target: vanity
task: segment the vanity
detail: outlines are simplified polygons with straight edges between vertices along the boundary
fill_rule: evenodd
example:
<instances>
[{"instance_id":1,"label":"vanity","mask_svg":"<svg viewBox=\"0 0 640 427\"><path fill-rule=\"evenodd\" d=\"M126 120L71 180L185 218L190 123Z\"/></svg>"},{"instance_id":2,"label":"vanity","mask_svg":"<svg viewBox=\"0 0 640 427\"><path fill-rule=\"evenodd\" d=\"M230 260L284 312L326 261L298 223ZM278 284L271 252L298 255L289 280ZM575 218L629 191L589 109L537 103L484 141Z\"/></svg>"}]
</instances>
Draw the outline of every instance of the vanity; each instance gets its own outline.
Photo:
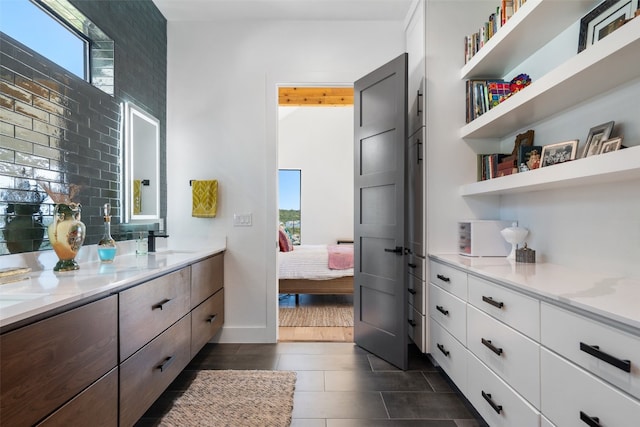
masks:
<instances>
[{"instance_id":1,"label":"vanity","mask_svg":"<svg viewBox=\"0 0 640 427\"><path fill-rule=\"evenodd\" d=\"M431 254L429 263L429 315L431 355L490 426L577 426L636 426L640 415L640 284L637 279L602 276L546 263L534 264L518 263L501 258L472 258L449 254Z\"/></svg>"},{"instance_id":2,"label":"vanity","mask_svg":"<svg viewBox=\"0 0 640 427\"><path fill-rule=\"evenodd\" d=\"M224 254L227 243L222 239L198 246L170 246L144 256L136 256L134 252L117 256L113 264L102 264L96 259L85 260L78 271L55 273L49 268L31 271L26 279L0 286L0 424L13 426L32 425L81 425L130 426L136 422L206 343L218 333L224 323ZM31 254L40 265L49 265L52 254L48 251ZM95 248L85 247L83 251L95 253Z\"/></svg>"}]
</instances>

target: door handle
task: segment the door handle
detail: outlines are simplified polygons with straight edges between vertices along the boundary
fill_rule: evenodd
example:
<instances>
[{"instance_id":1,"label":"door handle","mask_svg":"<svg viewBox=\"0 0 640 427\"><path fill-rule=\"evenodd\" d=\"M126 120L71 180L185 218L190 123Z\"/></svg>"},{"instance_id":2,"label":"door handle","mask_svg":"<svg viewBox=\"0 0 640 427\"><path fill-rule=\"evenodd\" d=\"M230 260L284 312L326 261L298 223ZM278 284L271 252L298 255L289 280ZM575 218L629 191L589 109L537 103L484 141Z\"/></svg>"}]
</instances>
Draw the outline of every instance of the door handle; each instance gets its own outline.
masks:
<instances>
[{"instance_id":1,"label":"door handle","mask_svg":"<svg viewBox=\"0 0 640 427\"><path fill-rule=\"evenodd\" d=\"M403 247L399 246L394 247L396 248L385 248L384 251L387 252L399 254L402 254L403 252Z\"/></svg>"}]
</instances>

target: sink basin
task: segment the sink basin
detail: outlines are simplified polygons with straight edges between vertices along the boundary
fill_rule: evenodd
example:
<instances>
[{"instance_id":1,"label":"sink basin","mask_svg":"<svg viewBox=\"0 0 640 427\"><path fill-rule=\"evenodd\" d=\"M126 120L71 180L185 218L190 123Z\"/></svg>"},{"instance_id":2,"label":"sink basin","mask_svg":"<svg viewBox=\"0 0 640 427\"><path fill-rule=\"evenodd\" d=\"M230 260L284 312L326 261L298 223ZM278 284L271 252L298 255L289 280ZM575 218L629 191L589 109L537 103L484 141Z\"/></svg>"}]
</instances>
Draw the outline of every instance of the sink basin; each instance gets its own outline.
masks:
<instances>
[{"instance_id":1,"label":"sink basin","mask_svg":"<svg viewBox=\"0 0 640 427\"><path fill-rule=\"evenodd\" d=\"M24 302L40 298L48 295L43 293L23 294L14 294L8 293L6 294L0 294L0 309Z\"/></svg>"}]
</instances>

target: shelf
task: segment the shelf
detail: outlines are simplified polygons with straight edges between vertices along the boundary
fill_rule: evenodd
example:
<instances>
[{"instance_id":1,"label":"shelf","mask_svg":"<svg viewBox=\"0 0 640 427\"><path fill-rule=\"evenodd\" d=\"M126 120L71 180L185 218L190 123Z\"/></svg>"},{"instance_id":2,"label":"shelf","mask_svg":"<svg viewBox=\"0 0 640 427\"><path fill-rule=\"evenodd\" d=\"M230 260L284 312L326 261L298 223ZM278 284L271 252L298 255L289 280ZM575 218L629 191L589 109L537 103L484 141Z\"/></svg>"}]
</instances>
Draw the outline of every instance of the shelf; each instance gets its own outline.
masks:
<instances>
[{"instance_id":1,"label":"shelf","mask_svg":"<svg viewBox=\"0 0 640 427\"><path fill-rule=\"evenodd\" d=\"M588 0L574 0L568 1L546 0L528 0L495 34L471 59L461 70L461 79L484 78L498 78L503 76L534 53L591 10L600 1Z\"/></svg>"},{"instance_id":2,"label":"shelf","mask_svg":"<svg viewBox=\"0 0 640 427\"><path fill-rule=\"evenodd\" d=\"M511 194L553 189L568 188L568 187L640 179L640 145L629 148L576 160L561 164L537 169L530 171L468 184L461 187L459 192L463 196L494 195Z\"/></svg>"},{"instance_id":3,"label":"shelf","mask_svg":"<svg viewBox=\"0 0 640 427\"><path fill-rule=\"evenodd\" d=\"M640 77L640 68L637 61L640 56L640 18L632 20L605 38L571 58L524 89L463 127L460 135L462 139L500 138L510 135L526 126L556 114L625 83ZM550 1L544 0L541 4Z\"/></svg>"}]
</instances>

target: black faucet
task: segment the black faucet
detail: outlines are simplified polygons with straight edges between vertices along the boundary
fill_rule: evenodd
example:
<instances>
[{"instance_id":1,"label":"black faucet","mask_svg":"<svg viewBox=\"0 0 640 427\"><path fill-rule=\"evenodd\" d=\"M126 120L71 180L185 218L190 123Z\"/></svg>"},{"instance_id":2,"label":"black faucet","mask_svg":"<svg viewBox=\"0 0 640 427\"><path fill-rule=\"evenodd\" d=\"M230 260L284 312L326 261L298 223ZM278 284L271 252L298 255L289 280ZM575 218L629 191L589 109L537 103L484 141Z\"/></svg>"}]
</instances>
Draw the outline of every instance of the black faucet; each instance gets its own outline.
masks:
<instances>
[{"instance_id":1,"label":"black faucet","mask_svg":"<svg viewBox=\"0 0 640 427\"><path fill-rule=\"evenodd\" d=\"M170 236L166 234L156 234L155 230L149 230L148 233L148 252L151 253L156 251L155 246L155 238L160 237L164 238L168 238Z\"/></svg>"}]
</instances>

